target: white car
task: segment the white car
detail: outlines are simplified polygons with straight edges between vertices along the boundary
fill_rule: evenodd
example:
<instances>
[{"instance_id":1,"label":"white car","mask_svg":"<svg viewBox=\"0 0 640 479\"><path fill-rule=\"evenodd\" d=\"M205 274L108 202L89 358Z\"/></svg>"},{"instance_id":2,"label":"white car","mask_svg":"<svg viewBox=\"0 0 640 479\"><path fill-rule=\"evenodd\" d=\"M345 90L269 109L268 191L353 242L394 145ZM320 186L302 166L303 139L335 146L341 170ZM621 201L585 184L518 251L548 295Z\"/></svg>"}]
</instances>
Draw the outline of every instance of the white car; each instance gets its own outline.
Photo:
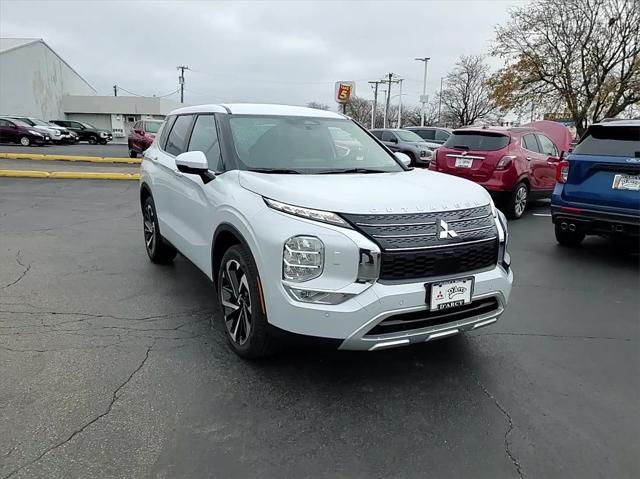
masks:
<instances>
[{"instance_id":1,"label":"white car","mask_svg":"<svg viewBox=\"0 0 640 479\"><path fill-rule=\"evenodd\" d=\"M179 251L211 279L223 313L227 338L234 351L244 357L260 357L271 351L281 338L313 339L342 349L377 350L447 337L494 323L505 310L513 279L507 247L507 223L483 188L466 180L429 171L409 169L406 155L392 153L363 128L342 114L300 107L248 104L188 106L171 112L150 148L145 151L141 167L140 192L146 250L153 263L170 263Z\"/></svg>"}]
</instances>

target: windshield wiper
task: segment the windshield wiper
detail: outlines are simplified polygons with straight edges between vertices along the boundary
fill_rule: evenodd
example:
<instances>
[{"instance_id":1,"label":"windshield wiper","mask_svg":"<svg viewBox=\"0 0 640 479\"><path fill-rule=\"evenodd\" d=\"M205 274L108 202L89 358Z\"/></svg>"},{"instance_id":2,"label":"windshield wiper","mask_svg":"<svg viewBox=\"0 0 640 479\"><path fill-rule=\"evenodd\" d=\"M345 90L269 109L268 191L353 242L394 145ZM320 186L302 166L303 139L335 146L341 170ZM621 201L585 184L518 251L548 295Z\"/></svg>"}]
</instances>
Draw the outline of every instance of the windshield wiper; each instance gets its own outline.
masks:
<instances>
[{"instance_id":1,"label":"windshield wiper","mask_svg":"<svg viewBox=\"0 0 640 479\"><path fill-rule=\"evenodd\" d=\"M301 174L301 172L297 170L292 169L276 168L252 168L247 170L248 171L264 173L283 174Z\"/></svg>"},{"instance_id":2,"label":"windshield wiper","mask_svg":"<svg viewBox=\"0 0 640 479\"><path fill-rule=\"evenodd\" d=\"M455 149L466 150L468 151L470 149L469 146L463 145L452 145L452 148Z\"/></svg>"},{"instance_id":3,"label":"windshield wiper","mask_svg":"<svg viewBox=\"0 0 640 479\"><path fill-rule=\"evenodd\" d=\"M317 173L320 174L337 174L358 173L389 173L389 171L383 170L364 168L350 168L348 169L343 169L325 170Z\"/></svg>"}]
</instances>

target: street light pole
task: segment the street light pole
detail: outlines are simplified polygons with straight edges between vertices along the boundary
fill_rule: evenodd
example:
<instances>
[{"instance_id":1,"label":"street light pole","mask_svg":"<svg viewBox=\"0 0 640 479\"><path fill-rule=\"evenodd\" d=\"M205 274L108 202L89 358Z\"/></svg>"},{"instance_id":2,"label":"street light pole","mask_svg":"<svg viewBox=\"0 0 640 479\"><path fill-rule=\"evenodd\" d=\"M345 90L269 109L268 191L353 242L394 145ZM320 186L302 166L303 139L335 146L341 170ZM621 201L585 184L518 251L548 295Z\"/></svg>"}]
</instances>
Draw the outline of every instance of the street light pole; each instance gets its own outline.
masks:
<instances>
[{"instance_id":1,"label":"street light pole","mask_svg":"<svg viewBox=\"0 0 640 479\"><path fill-rule=\"evenodd\" d=\"M425 124L426 96L427 74L428 62L430 59L430 57L425 57L421 58L415 58L416 61L423 61L424 63L423 89L421 100L422 105L421 116L421 126L425 126Z\"/></svg>"},{"instance_id":2,"label":"street light pole","mask_svg":"<svg viewBox=\"0 0 640 479\"><path fill-rule=\"evenodd\" d=\"M441 77L439 96L438 106L438 110L437 123L440 127L441 110L442 97L443 81L443 77Z\"/></svg>"}]
</instances>

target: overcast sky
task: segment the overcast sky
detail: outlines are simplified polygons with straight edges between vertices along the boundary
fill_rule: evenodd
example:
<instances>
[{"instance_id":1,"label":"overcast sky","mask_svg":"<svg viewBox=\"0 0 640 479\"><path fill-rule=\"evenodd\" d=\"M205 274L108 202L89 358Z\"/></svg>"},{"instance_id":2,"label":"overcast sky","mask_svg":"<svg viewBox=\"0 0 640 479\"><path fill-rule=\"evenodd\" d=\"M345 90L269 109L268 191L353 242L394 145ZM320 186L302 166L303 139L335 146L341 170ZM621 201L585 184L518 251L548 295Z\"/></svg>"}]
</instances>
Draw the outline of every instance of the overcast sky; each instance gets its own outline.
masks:
<instances>
[{"instance_id":1,"label":"overcast sky","mask_svg":"<svg viewBox=\"0 0 640 479\"><path fill-rule=\"evenodd\" d=\"M228 2L198 1L56 1L0 0L0 37L41 37L101 94L110 95L114 84L141 95L165 95L177 89L177 65L188 65L191 69L186 75L185 103L197 103L246 101L303 104L315 99L334 107L334 81L357 80L357 94L371 99L371 89L367 82L392 72L404 78L404 102L417 104L422 87L423 64L415 61L415 57L430 56L427 90L431 96L438 90L440 79L462 54L482 54L488 51L495 25L506 20L509 8L523 4L523 0L332 2L276 1Z\"/></svg>"}]
</instances>

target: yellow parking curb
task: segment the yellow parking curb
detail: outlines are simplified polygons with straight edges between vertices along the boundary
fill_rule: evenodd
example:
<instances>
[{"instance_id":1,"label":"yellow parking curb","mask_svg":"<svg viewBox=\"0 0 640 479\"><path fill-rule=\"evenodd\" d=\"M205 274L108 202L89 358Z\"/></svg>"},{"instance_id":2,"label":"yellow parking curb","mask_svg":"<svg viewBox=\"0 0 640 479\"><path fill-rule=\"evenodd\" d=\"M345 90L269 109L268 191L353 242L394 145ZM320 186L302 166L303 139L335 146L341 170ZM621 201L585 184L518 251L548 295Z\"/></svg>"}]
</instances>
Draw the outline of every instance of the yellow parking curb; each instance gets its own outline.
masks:
<instances>
[{"instance_id":1,"label":"yellow parking curb","mask_svg":"<svg viewBox=\"0 0 640 479\"><path fill-rule=\"evenodd\" d=\"M141 164L141 158L107 157L82 156L62 155L55 155L28 153L0 153L0 159L19 159L28 160L51 161L93 162L94 163L114 163L137 164Z\"/></svg>"},{"instance_id":2,"label":"yellow parking curb","mask_svg":"<svg viewBox=\"0 0 640 479\"><path fill-rule=\"evenodd\" d=\"M72 179L94 179L117 180L138 180L140 176L138 173L121 173L115 172L111 173L107 172L78 172L74 171L54 172L31 170L0 170L0 177L38 178Z\"/></svg>"}]
</instances>

